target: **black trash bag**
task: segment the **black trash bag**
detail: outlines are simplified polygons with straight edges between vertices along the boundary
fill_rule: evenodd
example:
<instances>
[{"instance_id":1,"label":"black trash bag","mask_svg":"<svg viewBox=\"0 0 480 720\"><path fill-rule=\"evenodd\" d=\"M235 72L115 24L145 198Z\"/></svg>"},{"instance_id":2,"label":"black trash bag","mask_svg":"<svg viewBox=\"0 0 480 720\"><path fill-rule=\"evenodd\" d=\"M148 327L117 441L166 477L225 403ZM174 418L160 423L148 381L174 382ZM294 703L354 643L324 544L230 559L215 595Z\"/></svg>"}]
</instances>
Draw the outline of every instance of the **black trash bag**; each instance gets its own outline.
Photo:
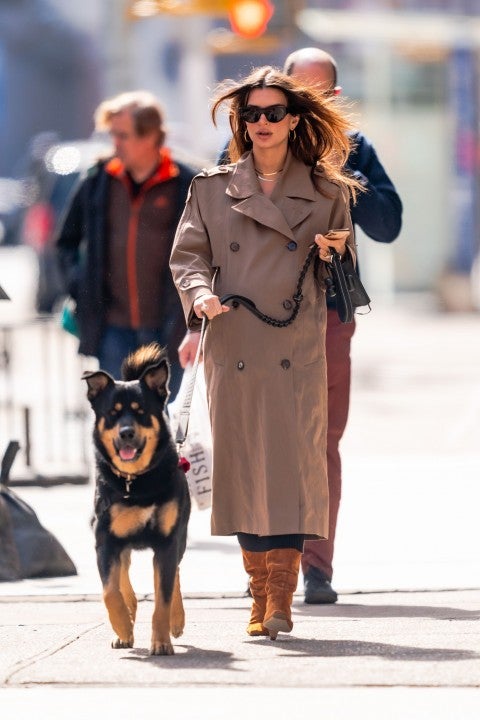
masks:
<instances>
[{"instance_id":1,"label":"black trash bag","mask_svg":"<svg viewBox=\"0 0 480 720\"><path fill-rule=\"evenodd\" d=\"M19 556L14 541L12 525L8 508L1 492L0 495L0 581L13 581L17 580L21 577L20 562Z\"/></svg>"},{"instance_id":2,"label":"black trash bag","mask_svg":"<svg viewBox=\"0 0 480 720\"><path fill-rule=\"evenodd\" d=\"M77 571L73 562L57 539L49 531L43 527L33 509L7 486L10 468L20 445L15 441L11 441L2 460L0 483L0 581L10 581L28 578L55 577L77 575Z\"/></svg>"}]
</instances>

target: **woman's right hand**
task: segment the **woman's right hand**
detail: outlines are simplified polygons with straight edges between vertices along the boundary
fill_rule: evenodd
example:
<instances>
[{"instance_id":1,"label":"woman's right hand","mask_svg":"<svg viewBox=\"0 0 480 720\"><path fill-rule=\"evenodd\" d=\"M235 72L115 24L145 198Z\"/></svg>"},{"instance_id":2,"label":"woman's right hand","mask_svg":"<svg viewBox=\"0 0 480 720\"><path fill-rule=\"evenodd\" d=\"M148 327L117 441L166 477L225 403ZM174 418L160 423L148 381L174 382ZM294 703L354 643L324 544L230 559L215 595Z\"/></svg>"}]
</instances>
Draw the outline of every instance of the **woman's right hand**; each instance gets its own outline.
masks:
<instances>
[{"instance_id":1,"label":"woman's right hand","mask_svg":"<svg viewBox=\"0 0 480 720\"><path fill-rule=\"evenodd\" d=\"M229 306L222 305L218 296L211 294L204 294L195 300L193 307L193 309L197 317L201 319L205 316L211 321L214 317L230 310Z\"/></svg>"}]
</instances>

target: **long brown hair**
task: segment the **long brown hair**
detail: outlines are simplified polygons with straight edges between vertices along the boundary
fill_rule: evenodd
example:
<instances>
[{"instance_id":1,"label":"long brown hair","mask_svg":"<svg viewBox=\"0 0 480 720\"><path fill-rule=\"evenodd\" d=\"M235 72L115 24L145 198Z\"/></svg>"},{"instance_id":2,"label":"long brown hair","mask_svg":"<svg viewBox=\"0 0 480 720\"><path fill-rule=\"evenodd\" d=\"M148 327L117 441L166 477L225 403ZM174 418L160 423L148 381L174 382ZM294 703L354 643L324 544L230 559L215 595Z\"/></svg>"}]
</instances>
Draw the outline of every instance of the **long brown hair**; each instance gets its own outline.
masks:
<instances>
[{"instance_id":1,"label":"long brown hair","mask_svg":"<svg viewBox=\"0 0 480 720\"><path fill-rule=\"evenodd\" d=\"M240 116L239 110L248 104L249 96L253 89L276 88L285 94L290 114L299 116L299 121L289 141L289 146L293 156L311 168L312 178L315 183L315 169L320 167L329 180L346 185L353 197L363 187L343 168L353 147L347 132L354 129L346 113L342 111L337 98L333 98L283 73L278 69L271 66L265 66L254 69L247 77L239 81L227 80L218 87L211 111L213 123L217 125L217 113L222 105L227 104L229 108L229 119L232 135L228 150L230 160L235 163L244 153L252 148L252 143L246 131L247 127L245 122Z\"/></svg>"}]
</instances>

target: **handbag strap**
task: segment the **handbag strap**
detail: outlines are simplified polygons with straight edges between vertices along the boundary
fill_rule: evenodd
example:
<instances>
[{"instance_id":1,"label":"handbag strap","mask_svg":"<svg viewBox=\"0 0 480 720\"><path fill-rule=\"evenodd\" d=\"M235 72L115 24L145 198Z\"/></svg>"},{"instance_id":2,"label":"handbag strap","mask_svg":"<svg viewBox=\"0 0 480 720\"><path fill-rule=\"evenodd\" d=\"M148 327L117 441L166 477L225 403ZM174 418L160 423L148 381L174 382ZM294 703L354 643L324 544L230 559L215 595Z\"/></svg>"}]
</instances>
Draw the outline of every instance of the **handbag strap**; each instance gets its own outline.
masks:
<instances>
[{"instance_id":1,"label":"handbag strap","mask_svg":"<svg viewBox=\"0 0 480 720\"><path fill-rule=\"evenodd\" d=\"M202 320L199 343L197 349L193 365L192 372L183 401L179 414L178 423L175 440L178 454L186 441L188 429L193 393L203 344L206 327L208 320L205 314Z\"/></svg>"},{"instance_id":2,"label":"handbag strap","mask_svg":"<svg viewBox=\"0 0 480 720\"><path fill-rule=\"evenodd\" d=\"M335 285L338 315L342 323L349 323L353 321L354 315L354 310L343 267L341 255L333 247L329 247L332 256L331 263L331 268L335 281Z\"/></svg>"}]
</instances>

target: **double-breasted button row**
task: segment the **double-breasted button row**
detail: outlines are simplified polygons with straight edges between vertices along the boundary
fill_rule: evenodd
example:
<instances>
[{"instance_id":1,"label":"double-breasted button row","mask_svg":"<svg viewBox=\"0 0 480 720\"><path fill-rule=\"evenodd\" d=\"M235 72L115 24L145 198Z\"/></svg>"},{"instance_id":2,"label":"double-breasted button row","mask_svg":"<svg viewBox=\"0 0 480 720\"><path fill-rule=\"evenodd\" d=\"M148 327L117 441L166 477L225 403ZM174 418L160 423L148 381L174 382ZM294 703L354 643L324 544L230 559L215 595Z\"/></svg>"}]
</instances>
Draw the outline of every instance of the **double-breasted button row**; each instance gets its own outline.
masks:
<instances>
[{"instance_id":1,"label":"double-breasted button row","mask_svg":"<svg viewBox=\"0 0 480 720\"><path fill-rule=\"evenodd\" d=\"M293 240L290 240L286 245L287 250L292 251L292 252L297 250L298 246L297 242ZM230 250L233 252L238 252L240 249L240 245L237 241L232 241L229 246Z\"/></svg>"},{"instance_id":2,"label":"double-breasted button row","mask_svg":"<svg viewBox=\"0 0 480 720\"><path fill-rule=\"evenodd\" d=\"M280 363L281 367L285 370L287 370L291 367L291 362L287 359L283 358ZM241 360L237 362L237 369L242 371L245 367L245 362Z\"/></svg>"}]
</instances>

